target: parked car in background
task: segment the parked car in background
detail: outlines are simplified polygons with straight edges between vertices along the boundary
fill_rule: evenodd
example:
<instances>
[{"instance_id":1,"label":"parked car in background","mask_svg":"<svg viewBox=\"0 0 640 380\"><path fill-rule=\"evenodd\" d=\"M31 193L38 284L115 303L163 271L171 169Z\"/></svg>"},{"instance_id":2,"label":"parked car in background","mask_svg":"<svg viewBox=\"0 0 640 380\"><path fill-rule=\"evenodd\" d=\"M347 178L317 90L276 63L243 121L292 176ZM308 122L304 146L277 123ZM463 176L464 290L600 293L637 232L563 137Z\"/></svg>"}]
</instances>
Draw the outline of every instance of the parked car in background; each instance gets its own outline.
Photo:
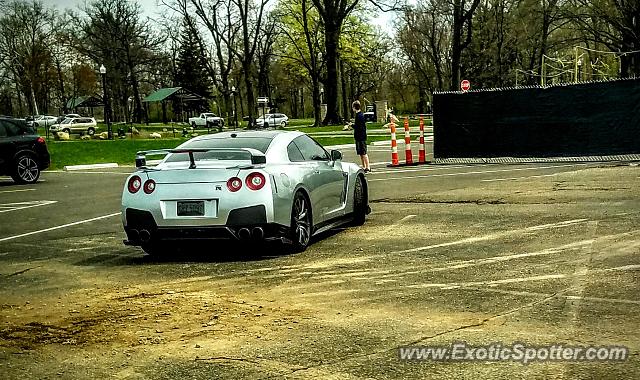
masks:
<instances>
[{"instance_id":1,"label":"parked car in background","mask_svg":"<svg viewBox=\"0 0 640 380\"><path fill-rule=\"evenodd\" d=\"M197 117L193 117L188 119L189 123L194 129L200 127L204 128L209 127L224 127L224 119L218 116L213 113L202 113Z\"/></svg>"},{"instance_id":2,"label":"parked car in background","mask_svg":"<svg viewBox=\"0 0 640 380\"><path fill-rule=\"evenodd\" d=\"M27 126L25 119L16 119L5 117L0 117L0 175L10 175L16 183L35 183L38 179L42 170L46 169L50 164L50 156L44 139L35 133L32 127Z\"/></svg>"},{"instance_id":3,"label":"parked car in background","mask_svg":"<svg viewBox=\"0 0 640 380\"><path fill-rule=\"evenodd\" d=\"M94 118L86 117L74 117L72 118L68 118L64 120L59 124L55 124L50 127L50 132L54 133L59 132L65 132L70 134L74 133L87 134L90 136L93 136L98 128L96 120Z\"/></svg>"},{"instance_id":4,"label":"parked car in background","mask_svg":"<svg viewBox=\"0 0 640 380\"><path fill-rule=\"evenodd\" d=\"M276 128L279 127L285 128L288 125L289 119L285 114L279 113L275 113L271 114L267 114L263 116L256 119L256 126L265 128L270 127Z\"/></svg>"},{"instance_id":5,"label":"parked car in background","mask_svg":"<svg viewBox=\"0 0 640 380\"><path fill-rule=\"evenodd\" d=\"M57 123L57 117L49 115L41 115L34 117L34 120L30 123L36 128L42 127L46 128L51 126L52 125ZM29 122L26 123L29 125Z\"/></svg>"},{"instance_id":6,"label":"parked car in background","mask_svg":"<svg viewBox=\"0 0 640 380\"><path fill-rule=\"evenodd\" d=\"M79 118L82 116L78 114L67 114L58 117L56 123L54 124L59 124L66 119L71 118Z\"/></svg>"}]
</instances>

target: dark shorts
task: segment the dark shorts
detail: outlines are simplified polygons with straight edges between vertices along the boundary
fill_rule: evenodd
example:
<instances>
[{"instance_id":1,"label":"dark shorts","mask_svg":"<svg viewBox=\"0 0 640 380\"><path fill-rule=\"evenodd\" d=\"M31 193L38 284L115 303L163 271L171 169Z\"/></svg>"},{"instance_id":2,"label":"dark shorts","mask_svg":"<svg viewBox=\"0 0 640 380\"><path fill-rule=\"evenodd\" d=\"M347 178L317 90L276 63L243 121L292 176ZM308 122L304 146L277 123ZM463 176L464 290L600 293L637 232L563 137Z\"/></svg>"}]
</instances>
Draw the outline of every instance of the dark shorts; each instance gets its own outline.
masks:
<instances>
[{"instance_id":1,"label":"dark shorts","mask_svg":"<svg viewBox=\"0 0 640 380\"><path fill-rule=\"evenodd\" d=\"M356 140L355 143L356 151L358 155L363 155L367 154L367 142L365 141L360 141Z\"/></svg>"}]
</instances>

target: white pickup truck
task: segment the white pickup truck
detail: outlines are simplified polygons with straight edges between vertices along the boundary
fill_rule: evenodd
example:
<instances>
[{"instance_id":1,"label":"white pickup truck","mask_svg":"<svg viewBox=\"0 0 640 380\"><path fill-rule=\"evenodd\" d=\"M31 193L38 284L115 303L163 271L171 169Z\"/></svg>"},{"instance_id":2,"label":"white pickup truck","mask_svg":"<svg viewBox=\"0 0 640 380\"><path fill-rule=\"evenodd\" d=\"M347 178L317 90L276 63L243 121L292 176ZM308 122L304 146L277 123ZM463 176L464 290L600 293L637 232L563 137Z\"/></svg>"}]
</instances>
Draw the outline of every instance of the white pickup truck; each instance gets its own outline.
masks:
<instances>
[{"instance_id":1,"label":"white pickup truck","mask_svg":"<svg viewBox=\"0 0 640 380\"><path fill-rule=\"evenodd\" d=\"M200 127L206 128L207 127L215 127L222 128L224 125L224 119L215 115L214 113L202 113L197 117L193 117L188 119L189 123L194 129Z\"/></svg>"}]
</instances>

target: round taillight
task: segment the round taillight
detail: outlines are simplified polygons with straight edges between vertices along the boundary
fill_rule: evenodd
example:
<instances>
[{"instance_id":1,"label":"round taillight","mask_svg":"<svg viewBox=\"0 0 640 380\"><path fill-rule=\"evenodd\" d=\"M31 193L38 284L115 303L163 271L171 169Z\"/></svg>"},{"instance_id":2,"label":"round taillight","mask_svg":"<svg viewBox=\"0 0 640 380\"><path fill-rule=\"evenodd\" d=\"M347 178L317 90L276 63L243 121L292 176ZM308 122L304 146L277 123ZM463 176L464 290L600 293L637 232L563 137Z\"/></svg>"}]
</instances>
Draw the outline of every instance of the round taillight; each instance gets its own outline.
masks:
<instances>
[{"instance_id":1,"label":"round taillight","mask_svg":"<svg viewBox=\"0 0 640 380\"><path fill-rule=\"evenodd\" d=\"M248 188L255 191L259 190L265 186L266 180L264 175L260 173L256 172L249 174L246 179L246 184Z\"/></svg>"},{"instance_id":2,"label":"round taillight","mask_svg":"<svg viewBox=\"0 0 640 380\"><path fill-rule=\"evenodd\" d=\"M227 182L227 185L228 189L232 192L236 192L240 190L242 186L242 181L241 179L237 177L232 177L234 178L230 178Z\"/></svg>"},{"instance_id":3,"label":"round taillight","mask_svg":"<svg viewBox=\"0 0 640 380\"><path fill-rule=\"evenodd\" d=\"M131 193L137 193L140 189L142 185L142 181L140 177L136 175L136 176L131 177L128 182L128 191Z\"/></svg>"},{"instance_id":4,"label":"round taillight","mask_svg":"<svg viewBox=\"0 0 640 380\"><path fill-rule=\"evenodd\" d=\"M144 185L144 191L146 194L150 194L155 190L156 186L156 184L154 180L150 179L146 181Z\"/></svg>"}]
</instances>

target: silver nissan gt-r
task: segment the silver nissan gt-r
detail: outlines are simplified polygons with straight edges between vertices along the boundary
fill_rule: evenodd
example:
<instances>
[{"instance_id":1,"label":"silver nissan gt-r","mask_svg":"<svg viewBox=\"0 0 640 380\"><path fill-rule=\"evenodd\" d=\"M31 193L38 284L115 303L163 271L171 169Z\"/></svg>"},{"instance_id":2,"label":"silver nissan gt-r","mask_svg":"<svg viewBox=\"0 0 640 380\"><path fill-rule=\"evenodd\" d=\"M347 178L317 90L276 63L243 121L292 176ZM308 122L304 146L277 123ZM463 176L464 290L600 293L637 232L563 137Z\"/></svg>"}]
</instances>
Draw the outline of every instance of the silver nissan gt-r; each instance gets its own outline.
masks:
<instances>
[{"instance_id":1,"label":"silver nissan gt-r","mask_svg":"<svg viewBox=\"0 0 640 380\"><path fill-rule=\"evenodd\" d=\"M223 239L250 241L281 241L297 251L305 250L312 236L345 223L363 224L370 209L368 203L368 185L363 171L357 164L342 162L342 153L334 149L329 153L312 138L301 132L269 131L245 131L221 133L196 137L173 149L138 152L136 158L137 171L130 175L125 184L122 196L122 219L127 238L124 244L142 247L145 252L152 254L164 252L168 241ZM159 154L166 155L157 166L147 166L146 157Z\"/></svg>"}]
</instances>

